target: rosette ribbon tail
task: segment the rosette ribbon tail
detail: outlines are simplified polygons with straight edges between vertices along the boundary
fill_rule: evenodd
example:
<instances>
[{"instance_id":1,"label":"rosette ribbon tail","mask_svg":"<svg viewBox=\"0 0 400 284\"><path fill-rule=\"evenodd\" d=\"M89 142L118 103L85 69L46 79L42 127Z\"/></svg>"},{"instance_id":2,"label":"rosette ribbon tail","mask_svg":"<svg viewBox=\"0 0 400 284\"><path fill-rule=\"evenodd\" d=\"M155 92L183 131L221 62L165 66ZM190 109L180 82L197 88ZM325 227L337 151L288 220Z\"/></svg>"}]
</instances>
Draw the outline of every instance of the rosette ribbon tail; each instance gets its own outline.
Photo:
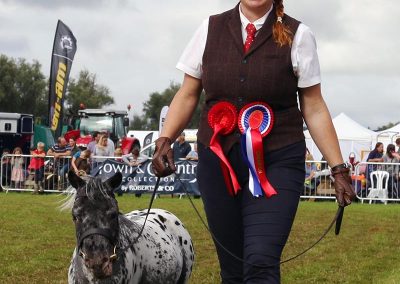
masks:
<instances>
[{"instance_id":1,"label":"rosette ribbon tail","mask_svg":"<svg viewBox=\"0 0 400 284\"><path fill-rule=\"evenodd\" d=\"M245 160L248 165L250 173L249 178L249 188L252 194L257 197L262 195L263 191L267 198L277 194L276 190L274 188L269 181L266 175L264 160L264 154L263 149L262 136L259 130L257 129L248 128L242 136L241 141L242 148L242 152Z\"/></svg>"},{"instance_id":2,"label":"rosette ribbon tail","mask_svg":"<svg viewBox=\"0 0 400 284\"><path fill-rule=\"evenodd\" d=\"M227 187L230 194L232 195L237 194L237 193L240 189L241 188L235 173L230 163L224 154L219 140L219 133L222 129L222 126L216 125L214 131L214 133L210 141L210 149L219 157L223 175L224 177L225 183Z\"/></svg>"}]
</instances>

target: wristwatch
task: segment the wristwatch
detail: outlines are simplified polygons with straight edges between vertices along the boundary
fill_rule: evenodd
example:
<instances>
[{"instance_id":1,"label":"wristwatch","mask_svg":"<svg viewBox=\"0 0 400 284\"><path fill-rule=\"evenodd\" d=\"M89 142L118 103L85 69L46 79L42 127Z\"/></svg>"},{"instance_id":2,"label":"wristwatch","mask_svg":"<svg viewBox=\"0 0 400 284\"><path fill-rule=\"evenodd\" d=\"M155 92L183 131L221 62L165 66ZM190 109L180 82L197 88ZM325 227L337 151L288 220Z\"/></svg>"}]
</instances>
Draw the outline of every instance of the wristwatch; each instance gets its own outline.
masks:
<instances>
[{"instance_id":1,"label":"wristwatch","mask_svg":"<svg viewBox=\"0 0 400 284\"><path fill-rule=\"evenodd\" d=\"M351 169L351 165L347 163L341 163L343 164L339 164L331 168L332 173L333 172L337 170L344 169Z\"/></svg>"}]
</instances>

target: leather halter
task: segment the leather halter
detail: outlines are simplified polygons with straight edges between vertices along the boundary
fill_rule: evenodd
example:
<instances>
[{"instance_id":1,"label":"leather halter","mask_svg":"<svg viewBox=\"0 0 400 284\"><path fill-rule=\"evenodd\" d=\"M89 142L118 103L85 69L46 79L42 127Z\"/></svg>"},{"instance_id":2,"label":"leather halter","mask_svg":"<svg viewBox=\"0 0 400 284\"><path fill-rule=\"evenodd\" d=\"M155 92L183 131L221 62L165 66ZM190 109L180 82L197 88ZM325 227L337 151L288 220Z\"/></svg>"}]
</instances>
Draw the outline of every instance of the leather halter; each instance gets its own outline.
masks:
<instances>
[{"instance_id":1,"label":"leather halter","mask_svg":"<svg viewBox=\"0 0 400 284\"><path fill-rule=\"evenodd\" d=\"M82 251L82 246L84 239L90 236L95 235L100 235L104 237L110 241L113 245L114 247L113 252L114 253L108 257L112 261L116 260L117 257L116 250L118 240L114 239L113 236L113 232L114 231L109 228L90 228L77 236L77 249L79 253L79 255L85 259L86 258L86 254ZM77 190L76 200L78 198L86 197L87 199L87 195L86 192L81 190L79 191ZM119 232L117 232L118 236ZM119 224L118 227L119 229Z\"/></svg>"}]
</instances>

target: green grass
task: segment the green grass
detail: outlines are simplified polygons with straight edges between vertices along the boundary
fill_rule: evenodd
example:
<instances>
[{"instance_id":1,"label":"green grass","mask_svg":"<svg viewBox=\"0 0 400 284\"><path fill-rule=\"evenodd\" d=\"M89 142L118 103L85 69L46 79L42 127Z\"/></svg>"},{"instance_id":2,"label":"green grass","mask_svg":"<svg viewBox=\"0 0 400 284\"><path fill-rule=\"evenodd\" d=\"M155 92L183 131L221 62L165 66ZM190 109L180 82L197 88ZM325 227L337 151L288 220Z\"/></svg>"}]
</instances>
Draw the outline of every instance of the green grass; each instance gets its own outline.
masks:
<instances>
[{"instance_id":1,"label":"green grass","mask_svg":"<svg viewBox=\"0 0 400 284\"><path fill-rule=\"evenodd\" d=\"M336 236L332 232L318 245L305 255L282 266L282 283L400 283L400 204L378 205L355 204L345 209L345 216L340 236ZM57 207L63 196L51 195L34 196L23 193L4 193L0 194L0 283L66 283L68 266L75 243L74 228L69 212L60 212ZM187 198L180 200L176 198L165 197L155 200L153 207L164 208L176 214L185 224L192 236L196 252L196 258L191 283L220 283L216 254L209 235L197 217ZM332 202L311 202L303 201L300 205L292 232L284 252L283 259L295 255L310 245L320 236L332 219L336 211L336 205ZM125 212L148 207L149 197L136 198L129 194L118 198L121 211ZM196 198L195 203L202 213L202 201Z\"/></svg>"}]
</instances>

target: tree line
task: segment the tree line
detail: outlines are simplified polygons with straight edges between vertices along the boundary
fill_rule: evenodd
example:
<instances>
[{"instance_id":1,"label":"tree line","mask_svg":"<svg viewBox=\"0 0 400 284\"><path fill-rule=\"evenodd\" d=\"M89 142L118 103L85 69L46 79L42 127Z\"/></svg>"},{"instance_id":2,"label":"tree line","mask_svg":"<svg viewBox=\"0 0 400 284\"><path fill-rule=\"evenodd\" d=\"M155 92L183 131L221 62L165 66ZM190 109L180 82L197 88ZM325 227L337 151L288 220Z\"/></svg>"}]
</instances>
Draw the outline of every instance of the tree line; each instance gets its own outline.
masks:
<instances>
[{"instance_id":1,"label":"tree line","mask_svg":"<svg viewBox=\"0 0 400 284\"><path fill-rule=\"evenodd\" d=\"M0 54L0 112L6 112L27 113L32 114L43 122L47 122L48 113L49 78L44 75L41 71L41 65L36 59L31 63L22 58L15 59L2 54ZM114 99L108 87L98 83L96 74L92 73L85 69L80 71L77 78L70 77L64 103L63 116L66 118L76 115L82 104L87 108L102 108L114 104ZM130 128L137 130L157 130L159 121L160 112L163 106L169 105L173 97L180 87L180 85L172 82L164 91L151 93L148 100L143 103L142 115L135 114L131 120ZM188 128L197 128L200 116L200 108L204 101L204 96L201 96L200 103L195 112Z\"/></svg>"}]
</instances>

